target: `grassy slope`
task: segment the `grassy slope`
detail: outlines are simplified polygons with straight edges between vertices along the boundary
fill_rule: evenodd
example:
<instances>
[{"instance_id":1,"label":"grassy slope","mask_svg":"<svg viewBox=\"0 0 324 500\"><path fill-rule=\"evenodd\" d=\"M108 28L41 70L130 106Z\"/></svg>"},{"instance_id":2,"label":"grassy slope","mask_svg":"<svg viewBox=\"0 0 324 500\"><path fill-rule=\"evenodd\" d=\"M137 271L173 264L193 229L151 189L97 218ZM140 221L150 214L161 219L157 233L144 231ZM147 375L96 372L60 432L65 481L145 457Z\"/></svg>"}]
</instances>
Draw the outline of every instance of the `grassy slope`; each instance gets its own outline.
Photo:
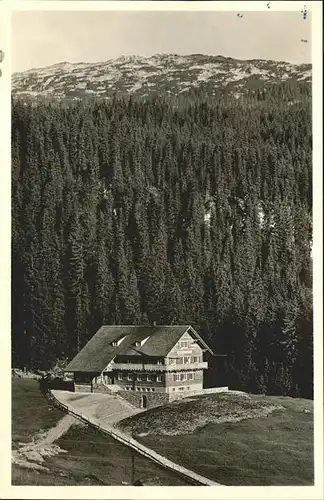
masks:
<instances>
[{"instance_id":1,"label":"grassy slope","mask_svg":"<svg viewBox=\"0 0 324 500\"><path fill-rule=\"evenodd\" d=\"M50 469L48 473L24 468L13 464L12 469L12 484L19 485L41 485L52 486L75 485L120 485L131 481L132 452L126 447L109 437L101 434L89 427L76 425L71 427L69 431L56 442L62 448L69 452L46 458L44 465ZM64 414L59 410L52 407L38 389L38 382L26 379L13 379L12 392L13 396L12 415L12 437L13 447L17 447L19 442L28 442L42 429L48 429L56 424ZM170 472L163 470L146 459L135 454L135 479L141 479L149 484L158 485L188 485L184 481L180 480Z\"/></svg>"},{"instance_id":2,"label":"grassy slope","mask_svg":"<svg viewBox=\"0 0 324 500\"><path fill-rule=\"evenodd\" d=\"M225 395L209 395L204 398L195 398L191 401L167 405L127 419L120 425L126 431L133 427L134 436L141 442L174 461L225 485L313 485L313 401L281 397L260 397L241 398L243 408L241 412L239 396L232 395L235 405L229 399L231 394ZM217 415L228 416L229 420L249 411L249 404L252 409L251 416L256 407L277 405L285 408L276 410L267 416L256 416L240 421L217 423ZM172 421L173 429L182 429L182 433L170 435L169 421ZM188 421L192 424L191 433L188 429ZM198 421L203 426L195 428ZM147 435L137 436L146 432L151 429ZM214 422L203 424L208 420ZM205 415L203 411L204 405L206 409ZM210 410L214 406L216 411Z\"/></svg>"},{"instance_id":3,"label":"grassy slope","mask_svg":"<svg viewBox=\"0 0 324 500\"><path fill-rule=\"evenodd\" d=\"M39 383L35 380L24 378L12 378L12 445L14 449L18 447L19 442L30 442L33 436L42 429L47 430L54 426L61 419L63 415L61 411L53 407L44 397L39 388Z\"/></svg>"}]
</instances>

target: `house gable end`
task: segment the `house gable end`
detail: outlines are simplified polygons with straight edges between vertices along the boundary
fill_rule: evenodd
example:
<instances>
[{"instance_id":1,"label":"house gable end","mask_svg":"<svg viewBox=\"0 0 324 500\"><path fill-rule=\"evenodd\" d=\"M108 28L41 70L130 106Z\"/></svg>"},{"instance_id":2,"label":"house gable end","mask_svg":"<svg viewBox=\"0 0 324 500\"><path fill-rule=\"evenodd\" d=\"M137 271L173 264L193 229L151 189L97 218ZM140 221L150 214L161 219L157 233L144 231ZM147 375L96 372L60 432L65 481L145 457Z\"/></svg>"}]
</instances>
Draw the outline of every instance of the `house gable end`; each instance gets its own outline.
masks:
<instances>
[{"instance_id":1,"label":"house gable end","mask_svg":"<svg viewBox=\"0 0 324 500\"><path fill-rule=\"evenodd\" d=\"M171 357L179 351L178 356L182 354L180 346L180 342L190 341L191 343L190 349L185 347L182 348L183 351L187 350L191 350L195 355L195 349L198 354L207 351L211 354L214 355L213 351L210 348L206 343L192 327L189 325L186 331L180 338L168 353L166 357ZM182 353L185 355L185 352Z\"/></svg>"},{"instance_id":2,"label":"house gable end","mask_svg":"<svg viewBox=\"0 0 324 500\"><path fill-rule=\"evenodd\" d=\"M200 336L194 329L192 326L189 326L188 330L190 333L194 338L201 346L203 351L208 351L211 355L215 355L211 348L208 345Z\"/></svg>"},{"instance_id":3,"label":"house gable end","mask_svg":"<svg viewBox=\"0 0 324 500\"><path fill-rule=\"evenodd\" d=\"M198 356L202 355L202 349L199 345L195 340L196 340L189 330L189 329L183 334L172 348L167 354L166 358L170 358L174 357L191 355Z\"/></svg>"}]
</instances>

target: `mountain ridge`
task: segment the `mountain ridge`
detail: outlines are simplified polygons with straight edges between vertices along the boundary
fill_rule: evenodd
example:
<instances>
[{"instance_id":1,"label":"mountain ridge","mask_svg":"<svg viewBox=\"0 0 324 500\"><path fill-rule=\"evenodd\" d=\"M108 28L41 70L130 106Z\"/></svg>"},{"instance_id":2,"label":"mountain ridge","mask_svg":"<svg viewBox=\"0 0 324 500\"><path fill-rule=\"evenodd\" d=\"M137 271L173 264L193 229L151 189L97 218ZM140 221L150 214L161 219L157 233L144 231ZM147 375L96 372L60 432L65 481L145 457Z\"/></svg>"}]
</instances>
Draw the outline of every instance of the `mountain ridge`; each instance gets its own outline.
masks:
<instances>
[{"instance_id":1,"label":"mountain ridge","mask_svg":"<svg viewBox=\"0 0 324 500\"><path fill-rule=\"evenodd\" d=\"M175 95L187 92L194 88L204 88L211 96L220 90L235 96L239 97L247 91L282 82L311 82L311 64L294 64L289 62L257 59L242 60L220 55L191 54L187 55L169 54L155 54L151 56L127 55L105 61L91 63L87 62L72 63L64 61L39 68L34 68L21 72L12 73L12 93L14 97L20 96L64 98L80 98L91 95L108 97L117 92L140 95L144 97L154 93Z\"/></svg>"}]
</instances>

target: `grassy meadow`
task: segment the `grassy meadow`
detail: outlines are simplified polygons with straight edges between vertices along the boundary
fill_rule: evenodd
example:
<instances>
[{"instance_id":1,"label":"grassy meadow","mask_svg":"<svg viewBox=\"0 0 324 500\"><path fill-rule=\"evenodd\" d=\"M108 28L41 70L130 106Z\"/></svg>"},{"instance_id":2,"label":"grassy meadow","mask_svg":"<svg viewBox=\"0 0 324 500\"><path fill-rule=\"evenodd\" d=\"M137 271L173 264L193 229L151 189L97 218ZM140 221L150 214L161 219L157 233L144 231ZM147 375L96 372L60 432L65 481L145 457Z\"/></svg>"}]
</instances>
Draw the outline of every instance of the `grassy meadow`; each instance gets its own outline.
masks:
<instances>
[{"instance_id":1,"label":"grassy meadow","mask_svg":"<svg viewBox=\"0 0 324 500\"><path fill-rule=\"evenodd\" d=\"M146 485L167 486L189 485L185 481L166 470L162 469L140 455L135 454L128 448L106 435L102 434L90 427L78 424L73 426L54 443L66 452L46 457L41 465L47 468L47 471L32 469L33 461L31 460L28 468L12 464L12 485L74 486L87 485L128 485L140 478ZM41 431L47 430L56 425L60 419L64 417L64 413L52 406L39 390L38 382L34 380L13 378L12 383L12 450L18 450L21 443L28 443Z\"/></svg>"},{"instance_id":2,"label":"grassy meadow","mask_svg":"<svg viewBox=\"0 0 324 500\"><path fill-rule=\"evenodd\" d=\"M192 398L153 409L120 422L119 426L126 432L133 428L134 437L144 444L174 461L224 485L241 486L257 486L312 485L314 478L313 445L313 402L309 400L270 396L248 396L224 393Z\"/></svg>"},{"instance_id":3,"label":"grassy meadow","mask_svg":"<svg viewBox=\"0 0 324 500\"><path fill-rule=\"evenodd\" d=\"M224 393L189 398L133 416L119 423L119 427L125 432L133 432L136 439L175 462L224 485L260 486L313 485L313 401L283 397L246 395L230 393ZM116 485L129 484L138 479L149 485L188 485L185 481L162 469L111 438L90 427L76 423L54 443L66 452L46 457L42 465L47 472L12 464L12 485L43 485L52 486L75 485ZM34 380L14 378L12 382L12 448L17 451L22 443L30 443L40 431L45 431L56 425L63 418L64 413L52 406L39 390L38 382Z\"/></svg>"}]
</instances>

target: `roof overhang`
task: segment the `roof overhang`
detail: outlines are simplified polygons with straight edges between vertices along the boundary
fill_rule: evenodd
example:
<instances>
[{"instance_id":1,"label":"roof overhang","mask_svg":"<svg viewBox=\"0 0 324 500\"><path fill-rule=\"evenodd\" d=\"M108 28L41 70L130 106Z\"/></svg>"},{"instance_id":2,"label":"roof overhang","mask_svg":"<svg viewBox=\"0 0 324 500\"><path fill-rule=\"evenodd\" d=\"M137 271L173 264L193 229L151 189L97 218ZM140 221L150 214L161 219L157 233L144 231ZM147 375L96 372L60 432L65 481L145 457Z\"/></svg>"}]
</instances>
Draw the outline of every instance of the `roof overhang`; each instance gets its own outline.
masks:
<instances>
[{"instance_id":1,"label":"roof overhang","mask_svg":"<svg viewBox=\"0 0 324 500\"><path fill-rule=\"evenodd\" d=\"M208 351L210 354L215 355L213 351L211 349L207 344L200 336L192 326L189 326L187 330L187 332L194 336L199 344L202 346L203 350Z\"/></svg>"}]
</instances>

